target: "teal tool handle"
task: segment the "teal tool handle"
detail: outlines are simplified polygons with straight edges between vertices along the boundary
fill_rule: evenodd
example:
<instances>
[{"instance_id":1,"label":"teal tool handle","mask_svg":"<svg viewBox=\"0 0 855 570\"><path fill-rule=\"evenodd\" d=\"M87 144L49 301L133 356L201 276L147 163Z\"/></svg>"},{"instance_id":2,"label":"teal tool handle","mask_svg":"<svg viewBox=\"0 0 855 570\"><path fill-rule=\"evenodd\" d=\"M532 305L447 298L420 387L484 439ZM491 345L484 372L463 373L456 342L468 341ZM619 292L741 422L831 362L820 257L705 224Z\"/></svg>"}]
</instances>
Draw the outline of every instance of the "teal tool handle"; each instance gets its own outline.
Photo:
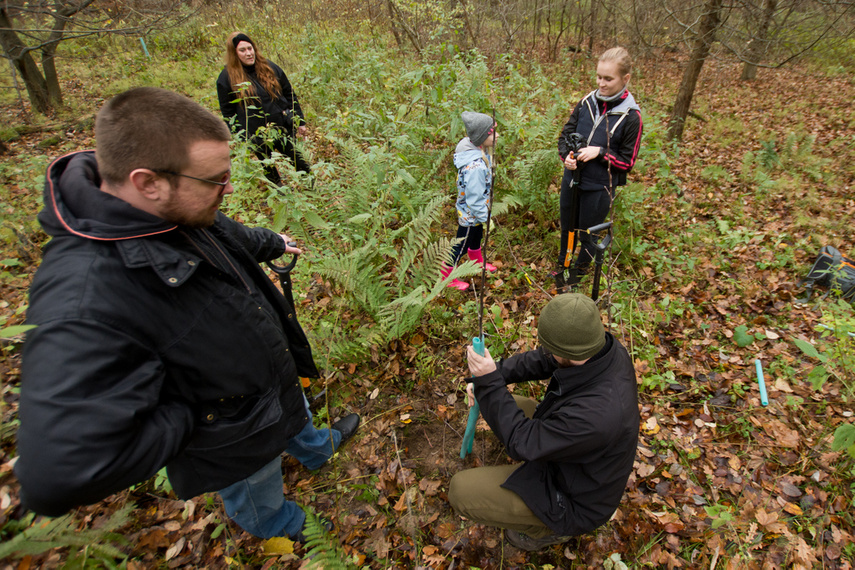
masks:
<instances>
[{"instance_id":1,"label":"teal tool handle","mask_svg":"<svg viewBox=\"0 0 855 570\"><path fill-rule=\"evenodd\" d=\"M760 392L761 404L764 406L768 406L768 399L761 362L760 359L755 359L755 363L758 383Z\"/></svg>"},{"instance_id":2,"label":"teal tool handle","mask_svg":"<svg viewBox=\"0 0 855 570\"><path fill-rule=\"evenodd\" d=\"M480 413L480 408L477 402L469 409L469 414L461 448L460 456L462 460L467 454L472 452L474 440L475 427Z\"/></svg>"},{"instance_id":3,"label":"teal tool handle","mask_svg":"<svg viewBox=\"0 0 855 570\"><path fill-rule=\"evenodd\" d=\"M461 448L460 457L462 459L469 453L471 453L473 448L475 428L480 412L480 408L477 402L470 408ZM483 339L479 337L473 337L472 342L473 348L478 354L483 356L485 352Z\"/></svg>"}]
</instances>

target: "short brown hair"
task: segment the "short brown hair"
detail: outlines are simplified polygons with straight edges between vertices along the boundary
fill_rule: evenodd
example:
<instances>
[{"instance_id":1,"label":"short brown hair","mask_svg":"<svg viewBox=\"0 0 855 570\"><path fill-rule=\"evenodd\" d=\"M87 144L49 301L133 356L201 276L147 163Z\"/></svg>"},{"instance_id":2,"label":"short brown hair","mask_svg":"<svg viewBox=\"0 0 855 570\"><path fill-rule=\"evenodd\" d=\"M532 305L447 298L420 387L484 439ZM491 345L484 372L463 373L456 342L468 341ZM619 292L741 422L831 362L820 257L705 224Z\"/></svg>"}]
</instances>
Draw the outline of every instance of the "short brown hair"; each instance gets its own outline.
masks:
<instances>
[{"instance_id":1,"label":"short brown hair","mask_svg":"<svg viewBox=\"0 0 855 570\"><path fill-rule=\"evenodd\" d=\"M110 99L101 109L96 117L95 130L97 148L96 157L101 177L110 185L117 186L123 184L133 170L139 168L159 169L180 172L188 166L188 153L190 145L199 141L228 141L230 137L229 129L224 122L192 100L182 95L167 90L150 87L139 87L124 92Z\"/></svg>"},{"instance_id":2,"label":"short brown hair","mask_svg":"<svg viewBox=\"0 0 855 570\"><path fill-rule=\"evenodd\" d=\"M632 65L632 58L625 48L619 46L610 49L606 51L600 56L599 61L613 61L617 63L621 76L631 73Z\"/></svg>"}]
</instances>

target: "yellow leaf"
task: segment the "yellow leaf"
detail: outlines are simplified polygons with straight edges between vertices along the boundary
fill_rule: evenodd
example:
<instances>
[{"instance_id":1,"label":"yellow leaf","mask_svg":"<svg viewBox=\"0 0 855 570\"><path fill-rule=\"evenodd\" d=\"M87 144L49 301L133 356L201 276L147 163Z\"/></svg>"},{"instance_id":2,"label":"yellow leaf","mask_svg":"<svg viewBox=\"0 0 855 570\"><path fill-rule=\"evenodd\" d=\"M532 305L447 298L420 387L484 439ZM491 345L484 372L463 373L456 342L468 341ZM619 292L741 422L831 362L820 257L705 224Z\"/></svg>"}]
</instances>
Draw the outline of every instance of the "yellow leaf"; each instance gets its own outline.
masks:
<instances>
[{"instance_id":1,"label":"yellow leaf","mask_svg":"<svg viewBox=\"0 0 855 570\"><path fill-rule=\"evenodd\" d=\"M642 429L643 433L647 435L654 435L660 431L660 427L655 417L651 416L645 423Z\"/></svg>"},{"instance_id":2,"label":"yellow leaf","mask_svg":"<svg viewBox=\"0 0 855 570\"><path fill-rule=\"evenodd\" d=\"M292 554L294 551L294 544L292 540L284 537L274 537L265 541L262 545L264 553L268 555L275 555Z\"/></svg>"},{"instance_id":3,"label":"yellow leaf","mask_svg":"<svg viewBox=\"0 0 855 570\"><path fill-rule=\"evenodd\" d=\"M803 512L799 505L792 503L787 503L783 508L784 511L790 514L795 516L799 516L803 514Z\"/></svg>"}]
</instances>

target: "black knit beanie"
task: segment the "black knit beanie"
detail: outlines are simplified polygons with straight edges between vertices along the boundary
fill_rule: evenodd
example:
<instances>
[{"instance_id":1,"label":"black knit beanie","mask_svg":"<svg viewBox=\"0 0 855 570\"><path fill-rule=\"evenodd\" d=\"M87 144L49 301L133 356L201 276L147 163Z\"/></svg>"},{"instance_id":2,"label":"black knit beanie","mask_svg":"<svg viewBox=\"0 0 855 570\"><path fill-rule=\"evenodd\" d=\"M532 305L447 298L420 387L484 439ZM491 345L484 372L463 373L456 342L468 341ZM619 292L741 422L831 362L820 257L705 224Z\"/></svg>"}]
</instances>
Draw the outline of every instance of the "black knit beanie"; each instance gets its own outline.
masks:
<instances>
[{"instance_id":1,"label":"black knit beanie","mask_svg":"<svg viewBox=\"0 0 855 570\"><path fill-rule=\"evenodd\" d=\"M238 33L232 40L233 46L236 48L241 41L245 41L249 43L252 43L251 39L246 35L242 33Z\"/></svg>"},{"instance_id":2,"label":"black knit beanie","mask_svg":"<svg viewBox=\"0 0 855 570\"><path fill-rule=\"evenodd\" d=\"M541 313L538 324L538 336L540 344L553 355L572 360L581 361L595 356L605 344L605 332L596 303L588 297L577 293L567 293L556 296L546 305Z\"/></svg>"}]
</instances>

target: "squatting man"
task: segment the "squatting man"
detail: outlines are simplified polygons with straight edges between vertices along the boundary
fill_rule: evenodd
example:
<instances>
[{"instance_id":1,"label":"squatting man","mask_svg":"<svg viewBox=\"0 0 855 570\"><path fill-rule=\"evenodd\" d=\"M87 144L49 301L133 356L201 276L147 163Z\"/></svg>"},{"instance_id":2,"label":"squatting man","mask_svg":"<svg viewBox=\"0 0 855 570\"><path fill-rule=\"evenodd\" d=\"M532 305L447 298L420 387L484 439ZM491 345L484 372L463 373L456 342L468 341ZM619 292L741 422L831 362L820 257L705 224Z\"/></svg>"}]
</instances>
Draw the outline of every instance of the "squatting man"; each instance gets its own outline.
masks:
<instances>
[{"instance_id":1,"label":"squatting man","mask_svg":"<svg viewBox=\"0 0 855 570\"><path fill-rule=\"evenodd\" d=\"M459 514L475 522L506 529L505 536L511 544L526 551L566 542L570 537L587 533L607 522L617 508L633 466L637 443L639 420L636 378L632 362L622 343L604 329L596 303L582 294L568 293L553 298L542 311L538 324L539 347L495 363L487 350L483 357L468 347L468 362L476 397L483 416L512 459L521 463L475 468L456 473L450 482L449 501ZM550 378L543 401L510 394L507 385Z\"/></svg>"},{"instance_id":2,"label":"squatting man","mask_svg":"<svg viewBox=\"0 0 855 570\"><path fill-rule=\"evenodd\" d=\"M289 303L258 264L300 250L288 245L288 237L263 228L249 228L218 212L224 196L231 193L229 131L225 123L188 98L157 88L136 88L113 97L98 113L95 128L97 151L76 152L56 160L49 166L39 221L51 238L31 287L28 323L35 325L24 346L16 471L24 505L40 514L56 516L76 506L91 503L149 478L165 465L174 490L182 500L213 490L221 495L227 515L248 532L260 537L287 536L303 542L304 511L283 495L281 455L285 451L309 469L317 469L358 429L359 415L348 414L328 429L316 429L297 376L318 377L309 343Z\"/></svg>"}]
</instances>

